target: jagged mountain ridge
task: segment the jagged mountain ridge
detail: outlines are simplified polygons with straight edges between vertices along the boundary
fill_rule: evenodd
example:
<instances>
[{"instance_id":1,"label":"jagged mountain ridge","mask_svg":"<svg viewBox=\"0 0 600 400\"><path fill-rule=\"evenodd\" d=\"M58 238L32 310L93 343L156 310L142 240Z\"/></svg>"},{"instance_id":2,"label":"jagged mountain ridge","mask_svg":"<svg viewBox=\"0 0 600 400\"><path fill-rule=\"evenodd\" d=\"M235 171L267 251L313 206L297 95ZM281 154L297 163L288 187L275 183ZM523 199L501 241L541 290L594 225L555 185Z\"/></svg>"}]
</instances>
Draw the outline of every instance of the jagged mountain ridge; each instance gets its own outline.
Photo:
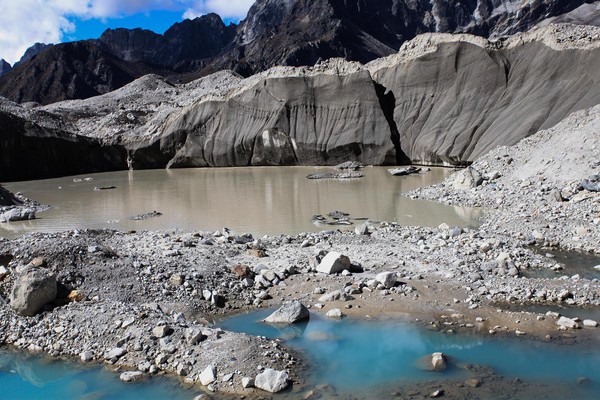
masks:
<instances>
[{"instance_id":1,"label":"jagged mountain ridge","mask_svg":"<svg viewBox=\"0 0 600 400\"><path fill-rule=\"evenodd\" d=\"M511 145L541 129L549 128L573 112L600 104L600 28L551 25L500 41L491 41L472 35L424 34L404 44L398 53L365 65L335 58L312 67L276 67L245 79L230 71L223 71L184 85L174 84L157 75L148 75L116 91L90 99L60 102L43 107L22 106L8 101L0 102L0 148L4 149L0 167L0 180L20 180L105 170L180 167L268 165L329 165L350 159L376 165L409 162L438 165L465 165L498 145ZM78 163L71 163L71 152L79 154Z\"/></svg>"},{"instance_id":2,"label":"jagged mountain ridge","mask_svg":"<svg viewBox=\"0 0 600 400\"><path fill-rule=\"evenodd\" d=\"M337 57L363 62L395 53L404 42L423 32L472 33L488 37L495 37L526 30L543 20L570 12L592 0L543 0L531 2L514 0L258 0L251 8L246 19L237 26L227 26L214 14L176 24L161 36L148 31L119 29L106 31L100 39L87 41L88 45L99 47L101 52L90 48L83 53L73 48L84 46L79 42L52 46L0 78L0 95L18 102L36 101L45 104L67 99L84 98L114 90L146 73L157 73L176 81L189 81L222 69L232 69L245 77L278 65L302 66L312 65L319 60ZM56 73L43 73L44 83L39 83L40 75L47 65L54 65ZM79 66L71 69L59 67L61 63ZM99 71L93 66L99 62L107 67ZM99 60L112 58L110 64ZM120 79L107 79L109 75ZM110 72L113 64L116 71Z\"/></svg>"}]
</instances>

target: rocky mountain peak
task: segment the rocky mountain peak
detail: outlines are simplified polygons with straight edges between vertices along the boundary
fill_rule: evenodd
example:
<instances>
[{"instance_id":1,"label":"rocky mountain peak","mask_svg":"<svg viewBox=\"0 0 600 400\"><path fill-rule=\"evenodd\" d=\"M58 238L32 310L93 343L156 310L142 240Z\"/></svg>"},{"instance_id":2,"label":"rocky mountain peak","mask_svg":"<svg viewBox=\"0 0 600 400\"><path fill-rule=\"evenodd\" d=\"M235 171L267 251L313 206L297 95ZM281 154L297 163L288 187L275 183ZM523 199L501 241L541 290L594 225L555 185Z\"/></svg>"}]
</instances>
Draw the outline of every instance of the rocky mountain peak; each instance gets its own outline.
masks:
<instances>
[{"instance_id":1,"label":"rocky mountain peak","mask_svg":"<svg viewBox=\"0 0 600 400\"><path fill-rule=\"evenodd\" d=\"M141 62L159 66L172 67L185 60L198 60L216 56L224 50L231 42L235 35L237 26L234 24L227 26L217 14L208 14L192 20L186 20L174 24L162 35L144 29L107 29L96 42L99 47L126 61L133 62Z\"/></svg>"},{"instance_id":2,"label":"rocky mountain peak","mask_svg":"<svg viewBox=\"0 0 600 400\"><path fill-rule=\"evenodd\" d=\"M12 68L10 64L3 59L0 59L0 76L1 76L9 72Z\"/></svg>"},{"instance_id":3,"label":"rocky mountain peak","mask_svg":"<svg viewBox=\"0 0 600 400\"><path fill-rule=\"evenodd\" d=\"M25 52L19 61L14 64L14 68L21 64L25 63L32 59L32 58L46 49L51 47L54 44L36 43L35 44L29 47Z\"/></svg>"}]
</instances>

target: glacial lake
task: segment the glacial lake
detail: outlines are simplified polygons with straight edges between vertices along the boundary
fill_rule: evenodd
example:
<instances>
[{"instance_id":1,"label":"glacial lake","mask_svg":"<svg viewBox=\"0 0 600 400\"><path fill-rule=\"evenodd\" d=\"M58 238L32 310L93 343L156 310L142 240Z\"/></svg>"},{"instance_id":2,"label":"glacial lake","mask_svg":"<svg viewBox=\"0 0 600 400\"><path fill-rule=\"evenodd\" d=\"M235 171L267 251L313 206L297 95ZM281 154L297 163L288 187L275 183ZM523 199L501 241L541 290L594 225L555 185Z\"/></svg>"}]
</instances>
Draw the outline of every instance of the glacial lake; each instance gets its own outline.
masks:
<instances>
[{"instance_id":1,"label":"glacial lake","mask_svg":"<svg viewBox=\"0 0 600 400\"><path fill-rule=\"evenodd\" d=\"M482 211L478 209L449 206L429 201L408 199L400 194L425 186L438 183L453 172L448 168L432 168L430 172L403 177L390 176L386 167L368 167L363 170L364 178L344 180L310 180L305 177L311 173L334 172L330 167L249 167L245 168L222 168L124 171L34 181L6 183L5 187L51 207L48 211L39 213L36 220L0 224L0 236L13 237L30 232L49 232L85 228L103 228L123 230L136 230L177 229L203 231L230 228L236 233L269 234L292 234L330 229L352 229L354 226L316 226L312 221L312 216L338 210L350 213L359 225L366 218L378 221L395 221L403 225L437 226L443 222L451 226L476 227ZM162 216L140 221L131 221L130 217L153 211L161 212ZM94 191L95 187L114 187L114 189Z\"/></svg>"},{"instance_id":2,"label":"glacial lake","mask_svg":"<svg viewBox=\"0 0 600 400\"><path fill-rule=\"evenodd\" d=\"M331 320L312 313L308 323L283 327L274 326L260 322L275 309L265 309L229 318L218 323L223 329L271 338L284 338L287 346L300 350L307 358L310 364L309 386L331 385L342 398L349 398L351 394L360 398L362 390L379 387L394 387L402 392L402 385L431 381L443 381L449 379L463 381L470 377L469 371L460 368L460 364L477 364L490 367L498 374L512 381L517 378L525 382L558 384L576 399L595 399L600 390L600 349L592 347L555 344L515 338L485 337L476 335L455 335L432 331L408 322L398 321L367 321L349 318ZM418 368L417 360L434 352L442 352L449 357L449 368L440 374ZM565 397L545 392L541 398L550 399ZM590 381L586 386L576 383L579 377L586 377Z\"/></svg>"}]
</instances>

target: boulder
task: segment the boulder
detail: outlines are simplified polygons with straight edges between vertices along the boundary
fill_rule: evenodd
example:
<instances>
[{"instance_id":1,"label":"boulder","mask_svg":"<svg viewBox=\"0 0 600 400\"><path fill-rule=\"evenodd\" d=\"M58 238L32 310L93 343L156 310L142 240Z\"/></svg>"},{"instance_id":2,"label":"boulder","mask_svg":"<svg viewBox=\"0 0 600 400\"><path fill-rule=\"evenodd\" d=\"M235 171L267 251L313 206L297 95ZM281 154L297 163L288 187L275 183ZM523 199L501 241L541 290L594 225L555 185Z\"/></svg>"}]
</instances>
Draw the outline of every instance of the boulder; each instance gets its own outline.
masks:
<instances>
[{"instance_id":1,"label":"boulder","mask_svg":"<svg viewBox=\"0 0 600 400\"><path fill-rule=\"evenodd\" d=\"M316 268L317 272L328 274L332 274L341 272L346 269L351 270L351 264L350 259L346 256L338 252L333 251L330 252L324 257Z\"/></svg>"},{"instance_id":2,"label":"boulder","mask_svg":"<svg viewBox=\"0 0 600 400\"><path fill-rule=\"evenodd\" d=\"M36 213L35 209L31 208L27 208L17 207L5 212L0 215L0 222L4 223L5 222L22 221L27 220L31 220L36 218Z\"/></svg>"},{"instance_id":3,"label":"boulder","mask_svg":"<svg viewBox=\"0 0 600 400\"><path fill-rule=\"evenodd\" d=\"M589 319L585 319L583 322L583 326L585 327L594 328L598 326L598 322L594 320Z\"/></svg>"},{"instance_id":4,"label":"boulder","mask_svg":"<svg viewBox=\"0 0 600 400\"><path fill-rule=\"evenodd\" d=\"M431 370L436 372L440 372L445 370L447 367L446 361L446 357L443 353L439 352L434 352L431 356Z\"/></svg>"},{"instance_id":5,"label":"boulder","mask_svg":"<svg viewBox=\"0 0 600 400\"><path fill-rule=\"evenodd\" d=\"M120 380L124 382L136 382L142 380L144 377L144 373L140 371L125 371L127 372L123 372L120 376Z\"/></svg>"},{"instance_id":6,"label":"boulder","mask_svg":"<svg viewBox=\"0 0 600 400\"><path fill-rule=\"evenodd\" d=\"M365 165L359 162L355 161L347 161L342 163L335 166L334 165L334 169L339 170L350 170L354 171L365 168Z\"/></svg>"},{"instance_id":7,"label":"boulder","mask_svg":"<svg viewBox=\"0 0 600 400\"><path fill-rule=\"evenodd\" d=\"M335 308L330 310L326 313L326 315L328 318L339 319L343 317L343 314L339 308Z\"/></svg>"},{"instance_id":8,"label":"boulder","mask_svg":"<svg viewBox=\"0 0 600 400\"><path fill-rule=\"evenodd\" d=\"M405 176L413 174L420 173L422 168L411 166L408 167L407 167L388 169L388 171L391 175L396 176Z\"/></svg>"},{"instance_id":9,"label":"boulder","mask_svg":"<svg viewBox=\"0 0 600 400\"><path fill-rule=\"evenodd\" d=\"M290 324L306 320L310 318L310 314L307 308L297 300L292 301L284 304L277 310L267 317L264 321L268 323L285 324Z\"/></svg>"},{"instance_id":10,"label":"boulder","mask_svg":"<svg viewBox=\"0 0 600 400\"><path fill-rule=\"evenodd\" d=\"M288 373L284 371L279 371L272 369L265 369L262 373L258 374L255 379L255 386L258 388L271 393L276 393L281 391L287 387L288 383Z\"/></svg>"},{"instance_id":11,"label":"boulder","mask_svg":"<svg viewBox=\"0 0 600 400\"><path fill-rule=\"evenodd\" d=\"M57 295L57 286L56 275L50 271L45 269L39 269L27 268L23 273L18 276L10 296L10 305L19 314L25 316L32 316L42 309L44 305L55 300Z\"/></svg>"},{"instance_id":12,"label":"boulder","mask_svg":"<svg viewBox=\"0 0 600 400\"><path fill-rule=\"evenodd\" d=\"M577 322L572 319L563 316L559 316L561 317L556 321L556 324L562 328L567 329L576 329L580 328L580 326Z\"/></svg>"},{"instance_id":13,"label":"boulder","mask_svg":"<svg viewBox=\"0 0 600 400\"><path fill-rule=\"evenodd\" d=\"M377 274L375 279L386 287L387 289L391 288L395 285L397 281L397 277L396 273L387 271L386 272L382 272L378 274Z\"/></svg>"},{"instance_id":14,"label":"boulder","mask_svg":"<svg viewBox=\"0 0 600 400\"><path fill-rule=\"evenodd\" d=\"M200 383L204 386L206 386L216 381L217 377L216 376L216 368L212 365L208 365L201 373L199 377Z\"/></svg>"},{"instance_id":15,"label":"boulder","mask_svg":"<svg viewBox=\"0 0 600 400\"><path fill-rule=\"evenodd\" d=\"M463 170L456 173L453 183L453 188L460 190L469 190L473 188L478 187L484 181L481 175L478 171L471 167L468 167Z\"/></svg>"},{"instance_id":16,"label":"boulder","mask_svg":"<svg viewBox=\"0 0 600 400\"><path fill-rule=\"evenodd\" d=\"M243 389L244 388L250 388L254 386L254 379L250 377L243 377L241 381Z\"/></svg>"},{"instance_id":17,"label":"boulder","mask_svg":"<svg viewBox=\"0 0 600 400\"><path fill-rule=\"evenodd\" d=\"M167 336L173 333L173 329L168 325L161 325L154 328L153 328L152 332L154 336L158 338L162 338Z\"/></svg>"},{"instance_id":18,"label":"boulder","mask_svg":"<svg viewBox=\"0 0 600 400\"><path fill-rule=\"evenodd\" d=\"M439 352L435 352L430 355L425 356L418 359L416 363L417 367L426 371L439 372L446 370L447 366L447 356L443 353Z\"/></svg>"}]
</instances>

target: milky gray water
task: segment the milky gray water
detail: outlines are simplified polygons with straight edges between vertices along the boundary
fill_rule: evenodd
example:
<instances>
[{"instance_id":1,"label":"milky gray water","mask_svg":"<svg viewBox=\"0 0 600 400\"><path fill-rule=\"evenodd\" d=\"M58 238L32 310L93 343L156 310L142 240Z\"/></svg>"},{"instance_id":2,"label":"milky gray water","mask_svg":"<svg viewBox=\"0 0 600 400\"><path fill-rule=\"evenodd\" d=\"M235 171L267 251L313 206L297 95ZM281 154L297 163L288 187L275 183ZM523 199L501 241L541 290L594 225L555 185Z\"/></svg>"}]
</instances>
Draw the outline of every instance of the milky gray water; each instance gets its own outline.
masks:
<instances>
[{"instance_id":1,"label":"milky gray water","mask_svg":"<svg viewBox=\"0 0 600 400\"><path fill-rule=\"evenodd\" d=\"M452 226L476 226L482 210L463 207L447 206L433 202L406 198L401 193L440 182L452 172L448 169L434 168L428 173L404 177L392 177L384 167L369 167L364 170L365 178L348 180L308 180L305 175L318 172L330 172L332 168L312 167L255 167L251 168L196 169L124 171L4 184L10 191L22 193L38 202L51 205L51 209L38 215L37 220L0 225L0 236L11 237L33 231L54 232L68 229L91 228L107 228L123 230L150 230L175 228L185 230L216 230L227 226L238 233L269 234L291 234L332 228L314 225L311 220L312 216L338 210L350 213L352 217L377 220L396 221L403 225L438 226L442 221ZM131 221L131 216L158 210L163 216L142 221ZM116 186L115 189L95 191L94 187Z\"/></svg>"}]
</instances>

